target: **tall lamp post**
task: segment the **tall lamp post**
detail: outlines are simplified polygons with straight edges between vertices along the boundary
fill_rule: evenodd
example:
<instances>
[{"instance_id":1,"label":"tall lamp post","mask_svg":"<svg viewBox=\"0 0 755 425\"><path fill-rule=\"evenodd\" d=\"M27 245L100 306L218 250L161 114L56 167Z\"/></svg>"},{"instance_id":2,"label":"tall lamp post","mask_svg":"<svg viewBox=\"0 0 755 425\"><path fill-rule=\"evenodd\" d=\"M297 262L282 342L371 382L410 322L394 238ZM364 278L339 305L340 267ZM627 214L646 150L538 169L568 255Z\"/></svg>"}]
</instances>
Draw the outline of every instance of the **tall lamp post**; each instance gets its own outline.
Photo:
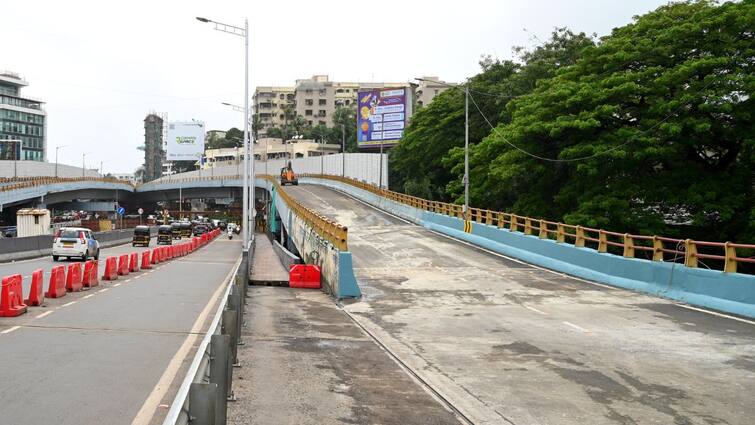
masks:
<instances>
[{"instance_id":1,"label":"tall lamp post","mask_svg":"<svg viewBox=\"0 0 755 425\"><path fill-rule=\"evenodd\" d=\"M345 163L346 159L345 142L345 125L341 123L342 133L342 177L345 177Z\"/></svg>"},{"instance_id":2,"label":"tall lamp post","mask_svg":"<svg viewBox=\"0 0 755 425\"><path fill-rule=\"evenodd\" d=\"M56 146L55 151L55 176L57 179L58 175L58 153L59 149L66 147L68 146L66 145L62 145L60 146Z\"/></svg>"},{"instance_id":3,"label":"tall lamp post","mask_svg":"<svg viewBox=\"0 0 755 425\"><path fill-rule=\"evenodd\" d=\"M469 87L466 83L463 87L465 98L465 137L464 160L464 174L463 178L464 192L464 201L463 210L464 218L468 220L469 202L469 124ZM461 86L446 83L440 81L421 78L415 78L415 80L446 86L450 88L457 88Z\"/></svg>"},{"instance_id":4,"label":"tall lamp post","mask_svg":"<svg viewBox=\"0 0 755 425\"><path fill-rule=\"evenodd\" d=\"M82 153L82 178L86 177L85 176L85 169L86 171L85 164L85 159L86 155L90 152L84 152L86 153Z\"/></svg>"},{"instance_id":5,"label":"tall lamp post","mask_svg":"<svg viewBox=\"0 0 755 425\"><path fill-rule=\"evenodd\" d=\"M196 17L197 20L204 23L210 23L214 24L214 29L244 38L245 70L244 75L245 79L244 104L244 114L245 118L244 129L244 152L243 195L242 218L243 245L242 250L248 253L249 245L251 224L253 223L254 211L249 211L249 200L251 194L253 199L253 191L250 195L249 184L249 180L250 174L253 183L254 175L254 160L250 161L247 154L249 145L249 124L248 120L249 112L249 42L248 19L245 18L244 28L237 27L232 25L225 24L200 17Z\"/></svg>"}]
</instances>

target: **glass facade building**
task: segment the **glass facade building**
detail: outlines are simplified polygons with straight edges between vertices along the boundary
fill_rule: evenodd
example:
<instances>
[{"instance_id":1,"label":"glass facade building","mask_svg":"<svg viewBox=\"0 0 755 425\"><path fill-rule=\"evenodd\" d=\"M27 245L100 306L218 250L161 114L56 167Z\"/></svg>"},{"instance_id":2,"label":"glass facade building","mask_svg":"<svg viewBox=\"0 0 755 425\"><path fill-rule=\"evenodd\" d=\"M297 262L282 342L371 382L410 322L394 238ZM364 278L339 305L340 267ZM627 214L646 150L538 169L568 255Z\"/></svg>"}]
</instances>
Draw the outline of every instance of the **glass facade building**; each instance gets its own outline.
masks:
<instances>
[{"instance_id":1,"label":"glass facade building","mask_svg":"<svg viewBox=\"0 0 755 425\"><path fill-rule=\"evenodd\" d=\"M17 74L5 71L0 71L0 160L23 160L46 161L46 113L42 108L42 101L21 95L21 88L29 84Z\"/></svg>"}]
</instances>

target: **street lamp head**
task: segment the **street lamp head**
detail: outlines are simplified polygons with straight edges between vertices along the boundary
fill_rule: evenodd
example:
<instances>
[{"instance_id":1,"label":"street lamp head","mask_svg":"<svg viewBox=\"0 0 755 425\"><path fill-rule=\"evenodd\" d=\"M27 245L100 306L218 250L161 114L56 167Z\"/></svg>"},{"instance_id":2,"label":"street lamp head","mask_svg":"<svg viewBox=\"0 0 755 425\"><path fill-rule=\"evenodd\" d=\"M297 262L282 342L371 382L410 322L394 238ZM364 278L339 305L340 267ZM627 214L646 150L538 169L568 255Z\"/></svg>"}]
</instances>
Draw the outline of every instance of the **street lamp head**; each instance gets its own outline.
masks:
<instances>
[{"instance_id":1,"label":"street lamp head","mask_svg":"<svg viewBox=\"0 0 755 425\"><path fill-rule=\"evenodd\" d=\"M201 22L206 23L210 22L210 20L202 17L196 17L197 20Z\"/></svg>"}]
</instances>

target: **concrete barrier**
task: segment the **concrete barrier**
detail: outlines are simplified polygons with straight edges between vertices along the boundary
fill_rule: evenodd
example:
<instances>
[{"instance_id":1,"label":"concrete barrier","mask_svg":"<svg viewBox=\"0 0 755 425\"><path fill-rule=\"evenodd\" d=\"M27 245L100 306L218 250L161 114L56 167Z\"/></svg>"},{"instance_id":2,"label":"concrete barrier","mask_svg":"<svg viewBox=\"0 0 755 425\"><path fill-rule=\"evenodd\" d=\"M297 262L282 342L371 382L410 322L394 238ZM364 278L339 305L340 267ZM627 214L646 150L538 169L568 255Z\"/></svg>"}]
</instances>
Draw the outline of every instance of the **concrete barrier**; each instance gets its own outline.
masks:
<instances>
[{"instance_id":1,"label":"concrete barrier","mask_svg":"<svg viewBox=\"0 0 755 425\"><path fill-rule=\"evenodd\" d=\"M338 190L375 207L437 232L525 262L596 282L637 291L720 311L755 318L755 276L721 271L687 267L681 264L644 260L599 252L525 234L474 222L470 233L464 232L464 223L462 219L425 211L396 202L344 183L316 178L300 178L300 184L316 184Z\"/></svg>"},{"instance_id":2,"label":"concrete barrier","mask_svg":"<svg viewBox=\"0 0 755 425\"><path fill-rule=\"evenodd\" d=\"M271 240L272 244L273 250L276 254L280 260L286 270L290 270L291 265L301 264L302 260L297 256L286 249L279 243L275 239Z\"/></svg>"}]
</instances>

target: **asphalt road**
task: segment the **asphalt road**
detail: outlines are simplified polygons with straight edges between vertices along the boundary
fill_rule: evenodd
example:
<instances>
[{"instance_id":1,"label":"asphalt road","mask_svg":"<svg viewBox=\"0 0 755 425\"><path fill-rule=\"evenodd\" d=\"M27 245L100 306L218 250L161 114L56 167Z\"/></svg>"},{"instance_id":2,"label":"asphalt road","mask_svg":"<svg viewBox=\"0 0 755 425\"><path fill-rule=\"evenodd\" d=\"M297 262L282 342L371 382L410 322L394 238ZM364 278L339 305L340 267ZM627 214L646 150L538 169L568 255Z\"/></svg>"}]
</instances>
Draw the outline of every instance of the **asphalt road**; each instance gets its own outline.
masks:
<instances>
[{"instance_id":1,"label":"asphalt road","mask_svg":"<svg viewBox=\"0 0 755 425\"><path fill-rule=\"evenodd\" d=\"M4 263L0 263L0 277L18 273L22 274L24 291L24 298L26 298L30 289L31 281L31 274L36 270L41 268L44 272L44 288L47 289L51 269L55 266L81 262L79 259L61 259L57 262L53 261L52 256L47 256L33 259ZM149 247L132 247L131 242L107 248L101 248L100 255L100 268L99 266L100 277L104 272L104 261L107 256L116 256L136 252L140 254L145 250L154 248L156 246L156 237L153 237ZM190 239L182 239L183 243ZM174 243L180 242L175 239Z\"/></svg>"},{"instance_id":2,"label":"asphalt road","mask_svg":"<svg viewBox=\"0 0 755 425\"><path fill-rule=\"evenodd\" d=\"M738 320L692 309L662 299L595 284L491 254L387 215L337 192L319 186L305 185L285 188L293 197L349 227L349 244L363 298L344 308L413 370L476 423L541 424L751 424L755 413L755 322Z\"/></svg>"},{"instance_id":3,"label":"asphalt road","mask_svg":"<svg viewBox=\"0 0 755 425\"><path fill-rule=\"evenodd\" d=\"M180 366L187 367L201 338L194 338L209 325L210 317L194 327L201 312L218 301L213 296L232 270L240 252L240 243L220 238L190 255L159 264L151 270L122 276L115 282L101 282L100 286L57 299L48 299L44 307L30 307L28 314L13 318L0 318L0 401L0 424L131 424L185 341L193 341ZM174 379L156 393L161 404L170 404L183 376L182 370L178 370ZM103 256L133 251L130 245L103 250ZM35 266L53 266L51 259L29 261ZM152 422L158 422L168 409L158 408ZM147 410L145 424L156 410Z\"/></svg>"}]
</instances>

